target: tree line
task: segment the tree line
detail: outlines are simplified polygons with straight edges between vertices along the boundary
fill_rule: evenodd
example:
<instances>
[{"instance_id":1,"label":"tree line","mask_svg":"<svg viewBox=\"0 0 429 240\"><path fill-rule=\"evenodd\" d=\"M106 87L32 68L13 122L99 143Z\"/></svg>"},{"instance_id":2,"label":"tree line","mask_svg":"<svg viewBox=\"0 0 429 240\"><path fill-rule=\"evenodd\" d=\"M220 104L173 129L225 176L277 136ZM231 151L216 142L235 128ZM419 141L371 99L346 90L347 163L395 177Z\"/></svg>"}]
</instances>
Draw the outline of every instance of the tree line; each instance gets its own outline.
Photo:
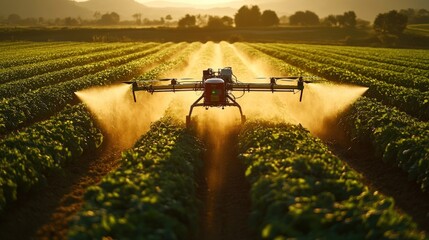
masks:
<instances>
[{"instance_id":1,"label":"tree line","mask_svg":"<svg viewBox=\"0 0 429 240\"><path fill-rule=\"evenodd\" d=\"M293 26L323 26L347 28L367 27L370 26L370 22L359 19L354 11L348 11L338 15L329 15L325 18L321 18L315 13L311 11L298 11L287 17L283 15L280 19L274 10L267 10L261 11L258 5L249 6L244 4L236 13L233 17L228 16L192 15L188 14L174 22L170 14L157 20L142 19L142 13L137 13L133 15L134 22L130 21L121 21L120 16L115 12L105 13L95 12L93 20L87 20L68 17L63 19L47 20L40 18L30 18L22 19L18 14L11 14L6 19L0 17L0 21L4 24L19 25L29 25L46 24L72 26L97 25L115 25L122 24L151 25L164 26L173 24L180 28L193 28L198 27L215 28L230 28L235 27L239 28L252 27L274 27L286 24ZM373 27L376 32L394 34L401 34L408 24L412 24L429 23L429 11L424 9L404 9L399 11L393 10L386 13L379 13L373 22Z\"/></svg>"}]
</instances>

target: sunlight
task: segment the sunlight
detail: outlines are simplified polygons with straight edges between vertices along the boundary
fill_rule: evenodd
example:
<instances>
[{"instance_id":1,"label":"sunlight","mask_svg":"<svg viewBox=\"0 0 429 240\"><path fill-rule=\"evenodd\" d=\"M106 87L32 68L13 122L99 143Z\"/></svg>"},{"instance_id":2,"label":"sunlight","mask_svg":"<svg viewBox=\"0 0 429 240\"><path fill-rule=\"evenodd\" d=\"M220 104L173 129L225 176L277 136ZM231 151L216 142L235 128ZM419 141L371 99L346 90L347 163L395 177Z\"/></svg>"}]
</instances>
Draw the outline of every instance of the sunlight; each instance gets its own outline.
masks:
<instances>
[{"instance_id":1,"label":"sunlight","mask_svg":"<svg viewBox=\"0 0 429 240\"><path fill-rule=\"evenodd\" d=\"M203 1L197 0L169 0L169 2L179 3L190 4L195 5L193 4L200 5L208 5L224 3L231 2L231 0L207 0ZM136 1L145 4L143 3L153 2L153 0L136 0Z\"/></svg>"}]
</instances>

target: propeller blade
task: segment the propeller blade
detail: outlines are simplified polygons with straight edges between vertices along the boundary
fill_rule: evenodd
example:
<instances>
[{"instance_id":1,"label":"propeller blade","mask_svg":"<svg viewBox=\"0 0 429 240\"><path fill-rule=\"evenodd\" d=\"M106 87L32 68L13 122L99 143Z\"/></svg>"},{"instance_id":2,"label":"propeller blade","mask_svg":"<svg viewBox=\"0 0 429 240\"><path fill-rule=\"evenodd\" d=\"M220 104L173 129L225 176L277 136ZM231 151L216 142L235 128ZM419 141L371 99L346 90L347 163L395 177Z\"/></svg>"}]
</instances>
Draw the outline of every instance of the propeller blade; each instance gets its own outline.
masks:
<instances>
[{"instance_id":1,"label":"propeller blade","mask_svg":"<svg viewBox=\"0 0 429 240\"><path fill-rule=\"evenodd\" d=\"M282 81L291 82L295 82L298 80L296 79L277 79L277 81Z\"/></svg>"},{"instance_id":2,"label":"propeller blade","mask_svg":"<svg viewBox=\"0 0 429 240\"><path fill-rule=\"evenodd\" d=\"M201 81L181 81L178 83L201 83Z\"/></svg>"},{"instance_id":3,"label":"propeller blade","mask_svg":"<svg viewBox=\"0 0 429 240\"><path fill-rule=\"evenodd\" d=\"M272 77L278 80L285 79L290 79L295 80L300 78L300 76L285 76L281 77Z\"/></svg>"}]
</instances>

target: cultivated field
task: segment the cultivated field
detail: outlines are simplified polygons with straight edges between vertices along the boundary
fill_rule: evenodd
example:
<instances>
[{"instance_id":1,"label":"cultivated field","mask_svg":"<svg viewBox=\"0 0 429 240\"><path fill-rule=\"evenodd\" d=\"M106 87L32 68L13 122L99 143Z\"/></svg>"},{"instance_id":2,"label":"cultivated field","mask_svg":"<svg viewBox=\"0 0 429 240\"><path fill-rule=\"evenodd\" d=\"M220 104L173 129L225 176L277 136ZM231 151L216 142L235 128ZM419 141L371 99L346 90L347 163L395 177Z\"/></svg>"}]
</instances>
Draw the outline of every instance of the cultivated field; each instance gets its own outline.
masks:
<instances>
[{"instance_id":1,"label":"cultivated field","mask_svg":"<svg viewBox=\"0 0 429 240\"><path fill-rule=\"evenodd\" d=\"M0 42L0 227L0 239L43 238L100 239L107 236L116 239L134 239L144 235L147 239L244 239L331 238L346 239L425 239L429 224L429 50L417 50L272 43L157 43ZM237 99L249 121L241 126L237 109L195 109L192 129L185 129L184 120L190 106L201 93L137 93L137 103L133 102L130 87L121 81L139 80L168 77L201 79L203 69L231 66L238 79L243 82L264 82L260 77L292 75L316 76L327 81L305 85L303 102L299 103L299 94L279 93L248 93Z\"/></svg>"}]
</instances>

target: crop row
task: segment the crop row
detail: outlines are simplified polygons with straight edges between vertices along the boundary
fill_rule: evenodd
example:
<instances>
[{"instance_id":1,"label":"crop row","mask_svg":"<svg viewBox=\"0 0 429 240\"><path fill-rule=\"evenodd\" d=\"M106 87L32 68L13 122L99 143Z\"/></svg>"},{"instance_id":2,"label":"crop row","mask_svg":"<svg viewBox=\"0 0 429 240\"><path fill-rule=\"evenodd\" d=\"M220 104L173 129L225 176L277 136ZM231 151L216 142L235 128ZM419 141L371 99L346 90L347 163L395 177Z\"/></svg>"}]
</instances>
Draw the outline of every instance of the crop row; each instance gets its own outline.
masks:
<instances>
[{"instance_id":1,"label":"crop row","mask_svg":"<svg viewBox=\"0 0 429 240\"><path fill-rule=\"evenodd\" d=\"M313 46L316 48L325 50L331 52L340 52L345 55L361 59L365 59L371 61L405 67L413 69L422 70L429 70L429 59L427 59L427 53L425 53L426 50L399 49L386 49L367 47L327 46Z\"/></svg>"},{"instance_id":2,"label":"crop row","mask_svg":"<svg viewBox=\"0 0 429 240\"><path fill-rule=\"evenodd\" d=\"M90 56L81 64L89 63L89 64L67 68L57 71L49 72L41 75L37 75L29 78L14 81L3 84L0 85L0 98L10 98L31 91L33 91L41 87L50 85L81 77L90 74L94 74L105 69L123 64L146 55L151 52L159 51L159 50L166 45L161 45L155 43L145 44L127 49L116 50L102 54L102 60L99 55L95 55L94 59Z\"/></svg>"},{"instance_id":3,"label":"crop row","mask_svg":"<svg viewBox=\"0 0 429 240\"><path fill-rule=\"evenodd\" d=\"M125 46L123 43L119 44L86 44L69 43L59 46L54 44L49 46L41 45L43 46L42 50L37 47L31 49L19 48L16 49L12 52L5 55L5 58L0 59L0 68L4 68L15 67L22 65L35 63L39 63L45 61L69 57L82 55L84 54L93 53L101 51L110 50L121 46ZM5 50L4 48L0 46L0 49Z\"/></svg>"},{"instance_id":4,"label":"crop row","mask_svg":"<svg viewBox=\"0 0 429 240\"><path fill-rule=\"evenodd\" d=\"M189 231L196 228L198 216L198 203L196 199L196 175L201 168L200 157L203 149L201 143L172 118L165 117L152 125L150 130L135 144L134 148L123 153L120 167L103 178L99 184L88 188L84 198L85 202L69 232L69 239L100 239L104 238L123 239L189 239L193 233Z\"/></svg>"},{"instance_id":5,"label":"crop row","mask_svg":"<svg viewBox=\"0 0 429 240\"><path fill-rule=\"evenodd\" d=\"M9 135L0 141L0 213L4 210L6 206L17 199L23 194L28 192L46 181L46 176L63 168L68 162L76 160L86 151L92 150L98 147L102 141L102 136L100 132L94 125L89 113L83 105L78 105L71 107L67 107L57 115L48 120L40 122L17 133Z\"/></svg>"},{"instance_id":6,"label":"crop row","mask_svg":"<svg viewBox=\"0 0 429 240\"><path fill-rule=\"evenodd\" d=\"M345 127L350 130L350 137L353 139L357 137L363 141L371 141L373 146L376 148L385 161L395 164L409 174L410 178L421 184L422 190L426 190L429 186L429 152L428 154L429 145L427 135L429 136L429 131L428 124L417 120L404 113L399 111L395 108L389 107L368 98L361 98L352 107L348 114L346 114L344 120L348 123ZM263 54L255 49L253 54L257 57ZM244 48L246 53L252 50Z\"/></svg>"},{"instance_id":7,"label":"crop row","mask_svg":"<svg viewBox=\"0 0 429 240\"><path fill-rule=\"evenodd\" d=\"M14 57L23 57L33 55L37 55L38 52L45 50L51 50L64 47L65 46L70 46L77 45L80 43L60 42L21 42L17 43L15 42L8 45L3 45L1 46L2 52L6 54L0 56L0 60L7 59L9 59L9 55L13 56ZM25 50L23 51L20 50Z\"/></svg>"},{"instance_id":8,"label":"crop row","mask_svg":"<svg viewBox=\"0 0 429 240\"><path fill-rule=\"evenodd\" d=\"M421 189L425 191L429 189L429 123L425 122L421 122L394 108L385 106L371 99L362 97L350 107L350 109L344 114L343 121L347 124L346 128L350 129L349 134L352 139L357 139L364 142L370 141L380 156L386 162L396 165L408 174L410 180L416 181L421 185Z\"/></svg>"},{"instance_id":9,"label":"crop row","mask_svg":"<svg viewBox=\"0 0 429 240\"><path fill-rule=\"evenodd\" d=\"M243 127L239 136L240 158L244 161L246 168L246 176L251 184L252 213L250 221L261 239L424 239L424 234L418 232L416 226L409 217L398 213L394 208L394 203L392 199L372 191L363 185L361 177L330 152L325 145L300 126L291 125L283 123L255 122L248 122Z\"/></svg>"},{"instance_id":10,"label":"crop row","mask_svg":"<svg viewBox=\"0 0 429 240\"><path fill-rule=\"evenodd\" d=\"M373 64L379 68L391 70L397 72L401 72L419 75L429 77L429 65L420 63L413 63L408 60L400 60L392 58L388 56L383 55L374 53L371 49L365 48L356 48L352 49L345 47L321 46L312 46L312 49L316 49L320 51L342 56L346 56L347 58L356 62L363 65L374 66ZM410 58L413 56L410 52Z\"/></svg>"},{"instance_id":11,"label":"crop row","mask_svg":"<svg viewBox=\"0 0 429 240\"><path fill-rule=\"evenodd\" d=\"M183 43L173 45L154 53L149 48L144 57L119 66L102 71L96 74L87 75L83 77L73 80L54 85L43 87L35 91L26 93L14 98L3 99L0 103L0 134L17 129L45 116L49 116L63 108L66 104L72 102L75 97L74 92L93 86L110 84L110 83L129 80L138 75L147 67L159 61L168 57L184 48L188 44Z\"/></svg>"},{"instance_id":12,"label":"crop row","mask_svg":"<svg viewBox=\"0 0 429 240\"><path fill-rule=\"evenodd\" d=\"M189 44L183 51L176 55L171 59L158 64L156 67L146 72L142 75L136 78L135 80L140 81L138 80L154 79L158 78L166 74L171 70L174 69L178 69L182 67L185 67L188 63L189 56L193 53L198 49L201 48L201 43L197 42L196 42Z\"/></svg>"},{"instance_id":13,"label":"crop row","mask_svg":"<svg viewBox=\"0 0 429 240\"><path fill-rule=\"evenodd\" d=\"M237 48L243 52L254 61L262 62L266 64L279 73L279 74L287 76L298 76L302 74L303 74L303 70L300 69L294 66L290 65L283 61L279 59L266 54L250 46L243 43L234 43L234 44Z\"/></svg>"},{"instance_id":14,"label":"crop row","mask_svg":"<svg viewBox=\"0 0 429 240\"><path fill-rule=\"evenodd\" d=\"M423 92L413 89L397 86L366 77L360 74L354 73L346 69L332 66L329 64L324 63L324 57L282 49L263 44L250 44L255 48L268 54L320 76L330 80L346 83L361 85L369 87L367 95L378 99L389 105L398 107L399 109L423 120L429 120L429 95Z\"/></svg>"},{"instance_id":15,"label":"crop row","mask_svg":"<svg viewBox=\"0 0 429 240\"><path fill-rule=\"evenodd\" d=\"M69 57L61 59L55 59L39 63L34 63L15 67L11 67L4 70L0 72L0 83L4 83L9 82L14 80L23 79L41 74L60 70L65 68L69 68L75 66L80 66L98 61L102 61L109 57L117 57L123 54L127 54L132 53L138 50L138 47L134 48L133 46L123 45L119 45L120 47L113 48L108 51L106 50L100 52L98 51L94 53L89 53L82 55L78 55L73 57Z\"/></svg>"},{"instance_id":16,"label":"crop row","mask_svg":"<svg viewBox=\"0 0 429 240\"><path fill-rule=\"evenodd\" d=\"M429 91L429 79L421 73L428 71L419 71L411 70L408 68L403 68L389 64L382 64L365 60L360 60L353 57L349 57L339 53L335 54L329 53L325 51L303 46L291 45L285 45L277 45L284 49L290 50L296 52L319 56L323 56L324 60L320 63L328 64L335 67L346 69L355 73L364 75L364 76L388 83L400 86L417 89L421 91Z\"/></svg>"}]
</instances>

